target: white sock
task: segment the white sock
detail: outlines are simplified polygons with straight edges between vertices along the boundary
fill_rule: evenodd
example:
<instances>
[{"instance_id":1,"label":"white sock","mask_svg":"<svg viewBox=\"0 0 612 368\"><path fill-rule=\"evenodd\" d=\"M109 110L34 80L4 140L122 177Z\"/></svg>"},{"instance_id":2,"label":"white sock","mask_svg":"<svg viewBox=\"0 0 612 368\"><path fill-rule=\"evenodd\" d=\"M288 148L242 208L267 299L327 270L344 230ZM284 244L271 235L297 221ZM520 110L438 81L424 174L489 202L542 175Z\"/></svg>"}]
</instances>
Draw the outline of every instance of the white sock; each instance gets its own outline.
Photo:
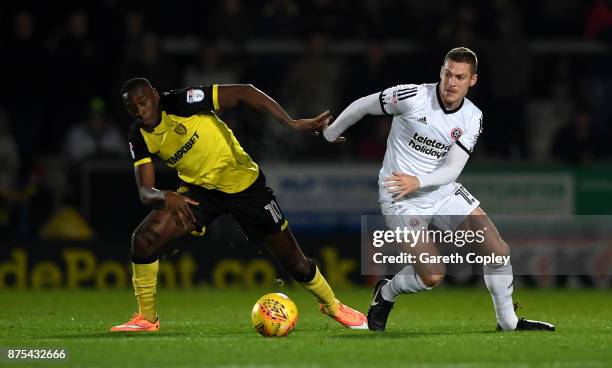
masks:
<instances>
[{"instance_id":1,"label":"white sock","mask_svg":"<svg viewBox=\"0 0 612 368\"><path fill-rule=\"evenodd\" d=\"M515 330L518 320L515 313L512 299L513 287L513 278L512 267L509 262L507 265L483 265L484 277L485 283L491 295L496 313L497 322L503 330Z\"/></svg>"},{"instance_id":2,"label":"white sock","mask_svg":"<svg viewBox=\"0 0 612 368\"><path fill-rule=\"evenodd\" d=\"M406 294L413 293L425 290L430 290L431 288L426 286L416 272L413 266L406 266L392 278L390 282L385 285L381 288L381 294L384 299L391 302L395 302L396 298L401 294Z\"/></svg>"}]
</instances>

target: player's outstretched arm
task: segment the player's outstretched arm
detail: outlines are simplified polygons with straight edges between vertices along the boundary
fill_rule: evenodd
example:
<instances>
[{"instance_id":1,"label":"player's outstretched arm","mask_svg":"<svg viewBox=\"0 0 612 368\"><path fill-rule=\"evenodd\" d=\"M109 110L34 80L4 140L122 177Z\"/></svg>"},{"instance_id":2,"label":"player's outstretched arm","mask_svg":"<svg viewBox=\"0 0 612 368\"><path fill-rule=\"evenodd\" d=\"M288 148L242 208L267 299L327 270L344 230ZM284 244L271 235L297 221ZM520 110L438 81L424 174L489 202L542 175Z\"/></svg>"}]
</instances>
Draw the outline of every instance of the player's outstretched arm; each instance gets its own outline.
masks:
<instances>
[{"instance_id":1,"label":"player's outstretched arm","mask_svg":"<svg viewBox=\"0 0 612 368\"><path fill-rule=\"evenodd\" d=\"M220 85L218 88L218 93L219 109L229 108L236 106L240 103L244 103L258 111L268 113L275 117L278 121L298 131L310 131L318 134L317 131L321 129L323 125L329 123L331 117L329 111L323 112L314 118L304 119L292 119L284 109L273 99L260 90L250 84L238 84L234 85Z\"/></svg>"},{"instance_id":2,"label":"player's outstretched arm","mask_svg":"<svg viewBox=\"0 0 612 368\"><path fill-rule=\"evenodd\" d=\"M163 206L171 212L174 219L178 225L186 228L190 228L192 223L196 221L189 205L198 205L199 203L187 197L172 191L166 191L155 188L155 175L153 163L150 162L135 166L135 174L137 186L142 204L158 207Z\"/></svg>"},{"instance_id":3,"label":"player's outstretched arm","mask_svg":"<svg viewBox=\"0 0 612 368\"><path fill-rule=\"evenodd\" d=\"M325 139L330 142L341 142L345 141L345 138L340 136L344 131L367 115L384 115L379 99L379 93L375 93L361 98L350 104L338 117L331 126L324 125L322 129Z\"/></svg>"}]
</instances>

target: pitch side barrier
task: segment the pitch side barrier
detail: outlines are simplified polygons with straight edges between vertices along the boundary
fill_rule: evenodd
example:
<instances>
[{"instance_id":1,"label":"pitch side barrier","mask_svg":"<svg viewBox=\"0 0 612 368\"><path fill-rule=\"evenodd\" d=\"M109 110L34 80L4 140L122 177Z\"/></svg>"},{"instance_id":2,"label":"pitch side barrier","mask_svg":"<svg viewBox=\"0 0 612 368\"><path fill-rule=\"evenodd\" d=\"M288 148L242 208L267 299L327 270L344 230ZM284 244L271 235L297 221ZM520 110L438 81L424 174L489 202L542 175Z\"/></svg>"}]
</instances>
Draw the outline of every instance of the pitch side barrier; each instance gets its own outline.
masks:
<instances>
[{"instance_id":1,"label":"pitch side barrier","mask_svg":"<svg viewBox=\"0 0 612 368\"><path fill-rule=\"evenodd\" d=\"M0 289L96 288L100 289L131 288L132 268L129 253L129 243L86 242L46 242L19 246L3 245L0 251ZM170 247L160 262L159 286L169 288L211 287L216 288L277 288L294 284L291 277L278 267L263 245L242 240L206 240L186 239L175 244L176 248ZM328 237L306 238L301 241L303 249L314 258L329 282L340 288L364 284L369 281L359 274L358 237L351 238ZM348 247L338 247L348 242L353 246L352 253Z\"/></svg>"},{"instance_id":2,"label":"pitch side barrier","mask_svg":"<svg viewBox=\"0 0 612 368\"><path fill-rule=\"evenodd\" d=\"M508 261L507 255L483 250L492 229L474 228L467 230L442 230L443 221L461 220L411 217L406 220L413 228L389 227L383 216L363 216L361 232L300 234L299 241L305 252L315 259L331 284L339 288L370 284L382 276L392 274L413 262L445 263L447 277L445 282L466 285L482 282L482 262L501 264ZM612 287L612 216L492 216L493 221L510 247L510 259L517 282L533 286L567 286ZM128 239L120 242L51 242L22 245L3 244L0 248L0 289L51 288L129 288L131 284L131 268ZM227 219L211 227L208 238L184 238L170 245L160 263L160 286L172 288L213 287L217 288L236 287L278 288L282 285L292 285L291 277L278 268L262 244L248 242L238 227ZM435 243L424 256L421 245L425 239ZM427 229L414 226L427 223Z\"/></svg>"}]
</instances>

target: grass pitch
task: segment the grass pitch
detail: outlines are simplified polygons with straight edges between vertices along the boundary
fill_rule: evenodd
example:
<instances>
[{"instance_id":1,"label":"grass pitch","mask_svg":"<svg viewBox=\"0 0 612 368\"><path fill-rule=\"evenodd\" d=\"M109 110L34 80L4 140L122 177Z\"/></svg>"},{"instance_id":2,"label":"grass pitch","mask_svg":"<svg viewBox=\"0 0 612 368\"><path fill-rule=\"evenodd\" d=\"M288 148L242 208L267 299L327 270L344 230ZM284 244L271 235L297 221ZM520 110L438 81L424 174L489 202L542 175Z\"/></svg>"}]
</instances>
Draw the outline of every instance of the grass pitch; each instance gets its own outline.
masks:
<instances>
[{"instance_id":1,"label":"grass pitch","mask_svg":"<svg viewBox=\"0 0 612 368\"><path fill-rule=\"evenodd\" d=\"M158 333L138 334L124 334L107 332L112 325L125 322L135 309L135 300L130 290L112 291L0 291L0 348L64 348L69 350L69 360L65 362L10 362L0 359L0 366L43 366L192 367L213 366L238 367L394 367L488 367L607 367L612 366L612 295L609 290L518 290L514 298L525 307L518 312L520 316L549 321L558 325L555 333L527 332L495 333L495 320L490 298L485 288L467 289L440 288L430 292L400 297L390 317L386 333L346 330L327 317L320 314L312 297L300 288L280 287L275 290L161 290L158 294L161 329ZM296 330L285 338L264 338L258 335L250 323L250 309L259 296L272 291L283 291L296 302L300 313ZM371 296L370 289L337 290L337 296L347 304L365 312Z\"/></svg>"}]
</instances>

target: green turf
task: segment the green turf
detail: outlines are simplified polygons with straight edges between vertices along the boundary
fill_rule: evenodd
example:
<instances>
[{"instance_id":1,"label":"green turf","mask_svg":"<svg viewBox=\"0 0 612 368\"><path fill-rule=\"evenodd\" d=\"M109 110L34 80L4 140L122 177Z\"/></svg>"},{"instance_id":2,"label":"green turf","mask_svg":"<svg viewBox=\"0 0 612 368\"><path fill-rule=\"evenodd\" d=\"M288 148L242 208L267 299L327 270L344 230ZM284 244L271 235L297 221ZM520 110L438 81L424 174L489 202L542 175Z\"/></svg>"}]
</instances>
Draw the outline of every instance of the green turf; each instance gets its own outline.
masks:
<instances>
[{"instance_id":1,"label":"green turf","mask_svg":"<svg viewBox=\"0 0 612 368\"><path fill-rule=\"evenodd\" d=\"M501 367L612 367L612 294L607 290L592 291L520 290L515 298L525 306L519 314L535 319L542 319L557 323L558 331L554 333L531 332L505 333L494 332L495 321L489 296L484 288L470 289L441 288L431 292L401 297L391 315L386 333L346 330L327 317L320 315L312 298L303 289L282 287L276 290L286 292L297 304L301 315L296 329L289 337L272 339L259 336L250 324L249 313L256 299L264 293L275 290L161 290L159 294L161 329L158 333L129 335L106 332L111 325L124 322L136 304L130 291L0 291L0 347L35 347L68 348L70 356L68 363L51 365L140 367L195 366L306 367L341 366L360 367L371 366L484 367L493 365ZM337 295L349 305L365 311L370 297L370 289L338 290ZM21 366L21 364L0 361L0 366ZM30 361L29 366L41 367L48 364Z\"/></svg>"}]
</instances>

